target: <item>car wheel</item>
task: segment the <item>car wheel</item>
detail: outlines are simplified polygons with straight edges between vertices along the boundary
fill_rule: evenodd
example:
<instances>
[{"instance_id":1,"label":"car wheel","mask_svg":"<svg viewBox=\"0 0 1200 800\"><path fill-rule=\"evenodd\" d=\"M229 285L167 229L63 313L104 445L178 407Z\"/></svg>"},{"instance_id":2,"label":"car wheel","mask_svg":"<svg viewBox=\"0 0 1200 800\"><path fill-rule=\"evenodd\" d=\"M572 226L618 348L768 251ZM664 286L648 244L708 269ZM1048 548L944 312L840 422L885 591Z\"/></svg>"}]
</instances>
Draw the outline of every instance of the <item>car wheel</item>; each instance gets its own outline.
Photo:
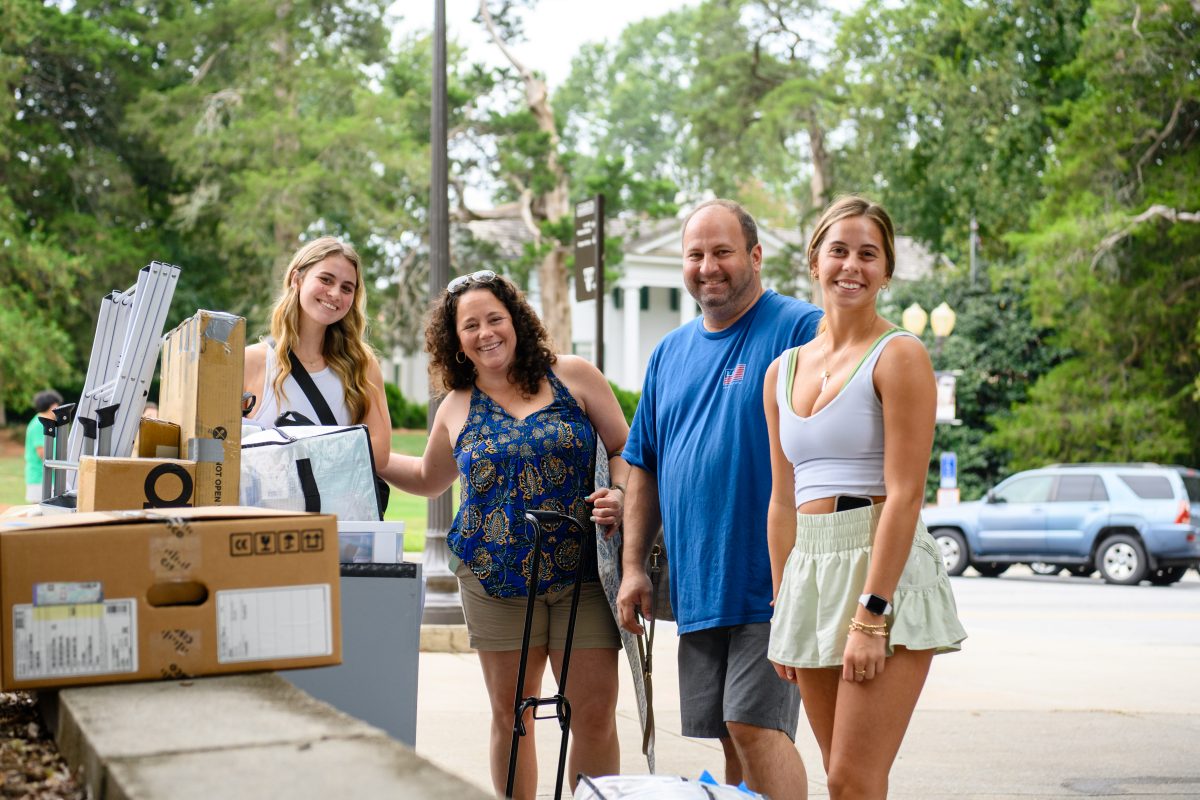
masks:
<instances>
[{"instance_id":1,"label":"car wheel","mask_svg":"<svg viewBox=\"0 0 1200 800\"><path fill-rule=\"evenodd\" d=\"M968 565L968 551L964 537L959 531L948 528L939 528L932 530L931 534L938 546L948 575L953 576L961 575Z\"/></svg>"},{"instance_id":2,"label":"car wheel","mask_svg":"<svg viewBox=\"0 0 1200 800\"><path fill-rule=\"evenodd\" d=\"M1095 571L1095 567L1088 565L1072 565L1067 567L1069 574L1076 577L1087 578L1091 576Z\"/></svg>"},{"instance_id":3,"label":"car wheel","mask_svg":"<svg viewBox=\"0 0 1200 800\"><path fill-rule=\"evenodd\" d=\"M971 564L979 574L984 577L997 577L1006 571L1010 565L1006 563L990 562L980 562Z\"/></svg>"},{"instance_id":4,"label":"car wheel","mask_svg":"<svg viewBox=\"0 0 1200 800\"><path fill-rule=\"evenodd\" d=\"M1164 567L1150 573L1147 577L1151 584L1157 586L1166 586L1171 585L1181 580L1188 567L1180 566Z\"/></svg>"},{"instance_id":5,"label":"car wheel","mask_svg":"<svg viewBox=\"0 0 1200 800\"><path fill-rule=\"evenodd\" d=\"M1033 562L1029 564L1030 569L1037 575L1052 576L1058 575L1063 568L1059 565L1042 562Z\"/></svg>"},{"instance_id":6,"label":"car wheel","mask_svg":"<svg viewBox=\"0 0 1200 800\"><path fill-rule=\"evenodd\" d=\"M1097 563L1101 575L1106 582L1122 585L1137 585L1146 575L1148 570L1144 548L1137 538L1123 533L1106 539L1100 547Z\"/></svg>"}]
</instances>

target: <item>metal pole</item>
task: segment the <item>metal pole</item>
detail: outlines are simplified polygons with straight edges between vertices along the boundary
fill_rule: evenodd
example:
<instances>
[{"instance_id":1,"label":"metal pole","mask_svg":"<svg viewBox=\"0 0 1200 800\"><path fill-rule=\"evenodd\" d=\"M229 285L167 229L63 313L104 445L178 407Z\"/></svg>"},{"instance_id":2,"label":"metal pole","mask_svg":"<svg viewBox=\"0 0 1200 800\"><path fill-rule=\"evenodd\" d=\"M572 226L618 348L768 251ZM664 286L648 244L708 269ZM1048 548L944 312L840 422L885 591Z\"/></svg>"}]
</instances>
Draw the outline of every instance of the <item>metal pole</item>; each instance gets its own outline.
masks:
<instances>
[{"instance_id":1,"label":"metal pole","mask_svg":"<svg viewBox=\"0 0 1200 800\"><path fill-rule=\"evenodd\" d=\"M604 323L605 291L604 272L605 268L604 247L604 194L597 194L595 200L595 213L596 225L595 229L596 245L596 304L595 308L596 320L596 365L602 374L604 370Z\"/></svg>"},{"instance_id":2,"label":"metal pole","mask_svg":"<svg viewBox=\"0 0 1200 800\"><path fill-rule=\"evenodd\" d=\"M449 218L448 195L447 110L447 49L445 0L435 0L434 15L431 133L430 250L430 298L436 297L445 287L449 279ZM426 597L422 624L462 624L464 620L456 579L449 567L449 554L446 538L451 522L451 495L449 491L428 501L426 537L423 560L423 570L426 581ZM438 404L432 397L428 407L427 429L431 431Z\"/></svg>"}]
</instances>

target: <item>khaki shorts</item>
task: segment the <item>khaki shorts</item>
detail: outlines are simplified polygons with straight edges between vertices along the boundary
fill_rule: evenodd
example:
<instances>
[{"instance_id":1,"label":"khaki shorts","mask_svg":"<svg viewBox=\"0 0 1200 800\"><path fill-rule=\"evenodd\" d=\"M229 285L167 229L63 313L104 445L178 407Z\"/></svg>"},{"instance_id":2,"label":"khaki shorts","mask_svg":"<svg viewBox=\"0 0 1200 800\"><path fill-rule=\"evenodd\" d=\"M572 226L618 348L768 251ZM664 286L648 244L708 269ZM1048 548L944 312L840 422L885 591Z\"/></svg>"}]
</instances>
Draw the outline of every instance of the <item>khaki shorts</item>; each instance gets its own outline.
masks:
<instances>
[{"instance_id":1,"label":"khaki shorts","mask_svg":"<svg viewBox=\"0 0 1200 800\"><path fill-rule=\"evenodd\" d=\"M456 568L470 645L473 649L487 651L521 650L528 597L496 598L488 595L480 582L465 564L459 563ZM599 582L593 581L582 584L572 646L573 650L594 648L619 649L621 642L612 612ZM530 647L549 646L549 650L564 650L574 587L569 586L559 591L536 596L530 638Z\"/></svg>"}]
</instances>

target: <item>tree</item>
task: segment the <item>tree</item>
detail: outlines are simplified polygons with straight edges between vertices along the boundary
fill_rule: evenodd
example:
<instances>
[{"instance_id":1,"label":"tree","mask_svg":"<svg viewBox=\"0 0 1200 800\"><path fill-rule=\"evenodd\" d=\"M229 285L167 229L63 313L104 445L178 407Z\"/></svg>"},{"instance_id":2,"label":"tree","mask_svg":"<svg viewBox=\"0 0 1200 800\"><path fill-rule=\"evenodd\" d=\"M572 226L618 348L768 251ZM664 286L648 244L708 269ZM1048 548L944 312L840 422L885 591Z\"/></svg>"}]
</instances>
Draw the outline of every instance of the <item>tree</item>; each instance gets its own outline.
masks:
<instances>
[{"instance_id":1,"label":"tree","mask_svg":"<svg viewBox=\"0 0 1200 800\"><path fill-rule=\"evenodd\" d=\"M967 261L969 220L977 217L984 257L996 262L1012 258L1005 234L1026 229L1029 213L1043 193L1041 175L1053 152L1047 145L1053 128L1052 108L1080 91L1079 77L1062 73L1077 51L1087 0L1048 4L1034 0L965 5L957 0L918 0L900 4L869 0L841 23L837 46L853 64L848 71L848 144L839 151L840 188L865 192L880 199L891 212L898 228L958 263Z\"/></svg>"},{"instance_id":2,"label":"tree","mask_svg":"<svg viewBox=\"0 0 1200 800\"><path fill-rule=\"evenodd\" d=\"M1196 339L1200 307L1200 161L1200 86L1195 44L1199 33L1196 9L1186 1L1122 3L1098 0L1089 12L1078 55L1066 71L1085 88L1079 97L1055 109L1062 125L1055 138L1055 160L1046 178L1047 198L1037 207L1029 234L1012 238L1025 260L1018 274L1029 281L1035 320L1055 320L1061 342L1075 350L1075 357L1050 372L1032 389L1030 402L997 429L996 442L1012 450L1016 467L1048 460L1151 460L1195 463L1200 457L1200 405L1196 391L1200 362Z\"/></svg>"},{"instance_id":3,"label":"tree","mask_svg":"<svg viewBox=\"0 0 1200 800\"><path fill-rule=\"evenodd\" d=\"M568 135L574 146L590 157L623 157L633 173L647 179L665 178L678 184L693 199L709 193L755 199L751 209L767 222L807 216L824 206L834 185L833 160L826 133L838 124L840 73L831 64L814 33L825 20L826 10L815 0L709 0L696 7L682 9L628 26L616 44L589 46L575 60L570 77L558 96L566 113Z\"/></svg>"},{"instance_id":4,"label":"tree","mask_svg":"<svg viewBox=\"0 0 1200 800\"><path fill-rule=\"evenodd\" d=\"M79 14L28 0L3 0L4 27L0 29L0 76L4 89L0 101L0 255L0 283L4 287L0 315L0 424L5 404L26 408L32 392L48 385L62 387L79 379L82 371L74 360L92 339L96 309L107 290L127 287L158 237L152 225L152 199L137 186L129 153L135 150L120 134L121 108L148 68L137 60L146 53Z\"/></svg>"},{"instance_id":5,"label":"tree","mask_svg":"<svg viewBox=\"0 0 1200 800\"><path fill-rule=\"evenodd\" d=\"M262 323L283 265L304 239L329 233L349 239L361 252L370 282L388 279L388 245L413 228L413 203L427 185L426 148L412 133L425 128L425 119L413 126L402 103L373 83L370 70L382 67L387 39L382 0L345 3L328 0L289 0L282 2L219 0L201 8L162 0L152 5L149 35L159 42L158 56L165 87L142 93L130 111L128 128L169 162L173 187L171 226L184 238L210 242L209 262L180 278L202 275L204 296L250 318L251 324Z\"/></svg>"},{"instance_id":6,"label":"tree","mask_svg":"<svg viewBox=\"0 0 1200 800\"><path fill-rule=\"evenodd\" d=\"M1026 399L1031 385L1066 356L1066 352L1051 342L1052 332L1033 324L1027 296L1017 282L1005 282L993 289L971 284L969 276L959 269L911 283L895 283L881 310L887 318L898 321L903 309L915 301L927 310L946 301L958 314L952 335L939 345L928 331L925 336L937 370L961 370L956 387L957 416L962 425L937 424L927 486L927 498L934 498L939 480L939 456L944 450L956 453L958 465L958 483L964 499L975 499L1009 473L1010 452L990 437L998 421Z\"/></svg>"}]
</instances>

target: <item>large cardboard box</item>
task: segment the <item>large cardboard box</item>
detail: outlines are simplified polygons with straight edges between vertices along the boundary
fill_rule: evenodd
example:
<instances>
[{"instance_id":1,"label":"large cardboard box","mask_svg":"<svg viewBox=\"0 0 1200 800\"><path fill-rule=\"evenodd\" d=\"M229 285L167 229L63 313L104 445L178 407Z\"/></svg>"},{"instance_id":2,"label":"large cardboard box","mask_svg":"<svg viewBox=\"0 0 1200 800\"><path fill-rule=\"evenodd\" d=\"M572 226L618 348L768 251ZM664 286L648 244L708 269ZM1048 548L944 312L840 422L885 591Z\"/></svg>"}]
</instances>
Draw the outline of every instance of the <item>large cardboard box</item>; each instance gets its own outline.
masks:
<instances>
[{"instance_id":1,"label":"large cardboard box","mask_svg":"<svg viewBox=\"0 0 1200 800\"><path fill-rule=\"evenodd\" d=\"M238 507L203 507L129 512L97 512L6 520L0 526L0 689L15 690L341 664L340 587L336 523L334 516Z\"/></svg>"},{"instance_id":2,"label":"large cardboard box","mask_svg":"<svg viewBox=\"0 0 1200 800\"><path fill-rule=\"evenodd\" d=\"M84 456L80 458L76 508L79 512L132 509L188 507L194 505L195 470L196 462L165 458L128 458Z\"/></svg>"},{"instance_id":3,"label":"large cardboard box","mask_svg":"<svg viewBox=\"0 0 1200 800\"><path fill-rule=\"evenodd\" d=\"M226 313L201 310L165 335L163 341L160 392L160 418L180 425L180 456L196 462L195 505L237 505L239 494L241 430L241 402L244 372L245 324L244 318Z\"/></svg>"}]
</instances>

